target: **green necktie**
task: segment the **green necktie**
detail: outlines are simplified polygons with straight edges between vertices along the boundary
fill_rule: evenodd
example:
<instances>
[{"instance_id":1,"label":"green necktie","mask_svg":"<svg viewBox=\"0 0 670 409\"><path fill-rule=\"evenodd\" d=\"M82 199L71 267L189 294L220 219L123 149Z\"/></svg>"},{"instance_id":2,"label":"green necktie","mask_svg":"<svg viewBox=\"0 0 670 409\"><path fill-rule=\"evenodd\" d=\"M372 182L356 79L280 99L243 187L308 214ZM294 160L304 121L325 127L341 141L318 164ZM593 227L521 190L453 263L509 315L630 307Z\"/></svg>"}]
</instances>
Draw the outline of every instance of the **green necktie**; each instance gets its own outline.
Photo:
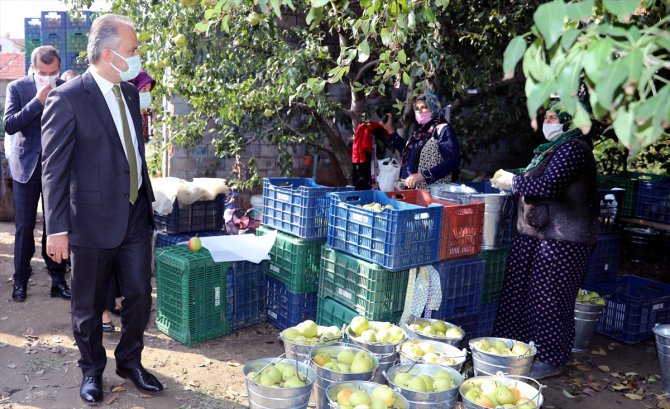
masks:
<instances>
[{"instance_id":1,"label":"green necktie","mask_svg":"<svg viewBox=\"0 0 670 409\"><path fill-rule=\"evenodd\" d=\"M123 129L123 135L130 171L130 186L129 199L131 204L134 204L138 195L138 174L136 156L129 125L127 119L125 105L122 98L119 85L113 85L113 91L116 97L120 112Z\"/></svg>"}]
</instances>

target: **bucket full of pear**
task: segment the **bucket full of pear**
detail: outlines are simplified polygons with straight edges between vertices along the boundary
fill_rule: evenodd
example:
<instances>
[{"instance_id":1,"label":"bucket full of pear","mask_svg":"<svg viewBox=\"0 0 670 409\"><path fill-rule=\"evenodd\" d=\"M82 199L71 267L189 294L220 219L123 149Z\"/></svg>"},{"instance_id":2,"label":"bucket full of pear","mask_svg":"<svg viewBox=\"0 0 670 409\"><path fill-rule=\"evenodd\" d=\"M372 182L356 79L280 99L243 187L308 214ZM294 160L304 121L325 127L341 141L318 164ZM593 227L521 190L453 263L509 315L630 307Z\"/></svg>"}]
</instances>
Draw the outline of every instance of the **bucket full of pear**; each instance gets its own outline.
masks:
<instances>
[{"instance_id":1,"label":"bucket full of pear","mask_svg":"<svg viewBox=\"0 0 670 409\"><path fill-rule=\"evenodd\" d=\"M455 406L458 396L458 389L463 380L462 376L456 369L430 364L402 364L394 366L385 373L389 385L407 399L411 409L451 409Z\"/></svg>"},{"instance_id":2,"label":"bucket full of pear","mask_svg":"<svg viewBox=\"0 0 670 409\"><path fill-rule=\"evenodd\" d=\"M327 406L319 407L319 409L349 409L359 407L373 409L409 409L409 404L406 398L386 385L381 385L373 382L359 381L352 381L350 382L340 382L334 383L327 389Z\"/></svg>"},{"instance_id":3,"label":"bucket full of pear","mask_svg":"<svg viewBox=\"0 0 670 409\"><path fill-rule=\"evenodd\" d=\"M347 341L352 344L368 351L375 355L379 361L379 366L373 379L373 382L384 383L383 371L387 370L397 362L398 358L397 346L407 338L404 331L400 327L387 322L369 321L364 317L358 316L353 318L351 322L346 328L344 332Z\"/></svg>"},{"instance_id":4,"label":"bucket full of pear","mask_svg":"<svg viewBox=\"0 0 670 409\"><path fill-rule=\"evenodd\" d=\"M313 348L318 345L331 345L340 341L342 337L340 329L335 326L328 327L326 326L319 326L314 322L310 320L306 320L295 326L283 330L279 335L284 345L285 353L287 358L294 359L309 365L310 359L310 353Z\"/></svg>"},{"instance_id":5,"label":"bucket full of pear","mask_svg":"<svg viewBox=\"0 0 670 409\"><path fill-rule=\"evenodd\" d=\"M537 350L533 342L527 343L506 338L486 337L471 339L469 344L472 355L473 367L475 376L484 375L494 375L499 372L507 375L528 376Z\"/></svg>"},{"instance_id":6,"label":"bucket full of pear","mask_svg":"<svg viewBox=\"0 0 670 409\"><path fill-rule=\"evenodd\" d=\"M404 342L399 346L400 364L425 363L434 364L452 368L460 372L462 366L465 361L467 352L465 349L461 350L454 346L442 342L419 339L412 339Z\"/></svg>"},{"instance_id":7,"label":"bucket full of pear","mask_svg":"<svg viewBox=\"0 0 670 409\"><path fill-rule=\"evenodd\" d=\"M476 376L465 381L461 385L459 390L463 403L464 409L476 409L497 408L501 407L519 409L539 409L543 403L543 397L541 391L544 386L535 380L524 376L519 376L511 375L505 376L500 372L494 376Z\"/></svg>"},{"instance_id":8,"label":"bucket full of pear","mask_svg":"<svg viewBox=\"0 0 670 409\"><path fill-rule=\"evenodd\" d=\"M292 359L282 358L262 358L247 362L243 369L247 385L249 404L250 409L283 408L299 409L308 407L311 391L316 378L316 372L307 365Z\"/></svg>"},{"instance_id":9,"label":"bucket full of pear","mask_svg":"<svg viewBox=\"0 0 670 409\"><path fill-rule=\"evenodd\" d=\"M314 388L314 397L318 408L326 408L328 403L328 399L326 391L330 385L336 382L343 382L359 380L366 381L370 381L374 376L379 364L378 359L371 353L361 348L345 343L338 343L334 345L322 346L317 346L312 349L310 355L311 366L317 374L317 378Z\"/></svg>"},{"instance_id":10,"label":"bucket full of pear","mask_svg":"<svg viewBox=\"0 0 670 409\"><path fill-rule=\"evenodd\" d=\"M405 326L411 338L415 338L431 340L446 343L458 347L464 337L465 333L461 327L451 323L436 319L422 318L412 318Z\"/></svg>"},{"instance_id":11,"label":"bucket full of pear","mask_svg":"<svg viewBox=\"0 0 670 409\"><path fill-rule=\"evenodd\" d=\"M580 289L576 300L574 312L575 334L572 352L585 352L591 340L599 321L602 316L606 303L605 298L594 292Z\"/></svg>"}]
</instances>

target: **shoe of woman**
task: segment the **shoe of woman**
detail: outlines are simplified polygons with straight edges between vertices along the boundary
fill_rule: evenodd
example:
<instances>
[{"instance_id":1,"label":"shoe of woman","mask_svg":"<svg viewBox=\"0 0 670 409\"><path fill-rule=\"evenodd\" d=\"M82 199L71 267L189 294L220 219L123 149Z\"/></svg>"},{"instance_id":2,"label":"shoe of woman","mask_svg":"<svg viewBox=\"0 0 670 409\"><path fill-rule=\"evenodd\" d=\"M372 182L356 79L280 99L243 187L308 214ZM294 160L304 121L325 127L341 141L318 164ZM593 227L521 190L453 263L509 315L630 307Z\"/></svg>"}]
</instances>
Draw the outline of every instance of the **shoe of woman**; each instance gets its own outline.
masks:
<instances>
[{"instance_id":1,"label":"shoe of woman","mask_svg":"<svg viewBox=\"0 0 670 409\"><path fill-rule=\"evenodd\" d=\"M530 377L536 380L539 380L560 375L562 372L562 367L557 366L549 364L539 361L534 361L531 370L529 377Z\"/></svg>"},{"instance_id":2,"label":"shoe of woman","mask_svg":"<svg viewBox=\"0 0 670 409\"><path fill-rule=\"evenodd\" d=\"M113 332L115 331L115 327L112 321L108 322L103 322L102 324L102 328L103 332Z\"/></svg>"}]
</instances>

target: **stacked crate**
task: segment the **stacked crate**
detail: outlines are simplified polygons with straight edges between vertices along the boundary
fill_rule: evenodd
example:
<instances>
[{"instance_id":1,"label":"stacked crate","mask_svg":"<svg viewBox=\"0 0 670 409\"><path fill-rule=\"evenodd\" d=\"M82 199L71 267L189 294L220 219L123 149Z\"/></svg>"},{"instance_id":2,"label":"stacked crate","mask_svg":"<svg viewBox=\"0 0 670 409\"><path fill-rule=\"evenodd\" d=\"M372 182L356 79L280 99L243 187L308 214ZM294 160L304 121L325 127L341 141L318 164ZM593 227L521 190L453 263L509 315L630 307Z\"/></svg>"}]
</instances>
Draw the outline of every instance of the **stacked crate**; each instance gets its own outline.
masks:
<instances>
[{"instance_id":1,"label":"stacked crate","mask_svg":"<svg viewBox=\"0 0 670 409\"><path fill-rule=\"evenodd\" d=\"M281 330L295 325L307 319L315 320L317 313L317 297L321 252L326 237L328 222L329 198L327 194L331 192L351 190L351 187L336 188L317 185L313 179L301 178L265 178L263 185L263 226L257 229L256 235L265 235L276 231L277 239L270 253L270 259L265 268L267 288L267 320Z\"/></svg>"},{"instance_id":2,"label":"stacked crate","mask_svg":"<svg viewBox=\"0 0 670 409\"><path fill-rule=\"evenodd\" d=\"M66 48L66 30L67 12L63 11L43 11L41 14L41 30L40 34L41 42L40 46L50 45L57 49L61 57L61 70L64 71L68 69L66 61L63 58Z\"/></svg>"},{"instance_id":3,"label":"stacked crate","mask_svg":"<svg viewBox=\"0 0 670 409\"><path fill-rule=\"evenodd\" d=\"M41 18L25 18L24 21L25 54L25 68L27 73L31 63L31 57L33 50L41 45Z\"/></svg>"},{"instance_id":4,"label":"stacked crate","mask_svg":"<svg viewBox=\"0 0 670 409\"><path fill-rule=\"evenodd\" d=\"M87 49L88 37L92 22L96 15L89 11L81 11L67 16L66 25L66 46L63 58L68 69L73 69L81 73L85 72L88 67L88 62L85 57L82 58Z\"/></svg>"}]
</instances>

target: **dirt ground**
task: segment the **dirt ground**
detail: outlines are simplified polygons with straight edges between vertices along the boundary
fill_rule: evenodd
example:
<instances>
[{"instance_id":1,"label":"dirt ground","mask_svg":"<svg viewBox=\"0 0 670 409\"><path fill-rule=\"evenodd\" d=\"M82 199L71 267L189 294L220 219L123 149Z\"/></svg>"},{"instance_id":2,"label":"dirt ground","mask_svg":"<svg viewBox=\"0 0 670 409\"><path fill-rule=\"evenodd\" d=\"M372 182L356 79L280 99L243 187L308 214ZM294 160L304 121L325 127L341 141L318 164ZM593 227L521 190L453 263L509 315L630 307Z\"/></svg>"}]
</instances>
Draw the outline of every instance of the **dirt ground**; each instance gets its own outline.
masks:
<instances>
[{"instance_id":1,"label":"dirt ground","mask_svg":"<svg viewBox=\"0 0 670 409\"><path fill-rule=\"evenodd\" d=\"M39 257L32 258L34 274L29 287L29 297L25 303L11 302L11 277L13 273L13 223L0 223L0 409L49 408L59 409L86 407L77 395L82 374L77 367L78 351L73 341L70 321L69 302L49 297L50 279ZM131 384L116 376L113 350L119 338L119 332L104 335L104 342L108 352L108 365L104 374L105 402L100 406L120 409L181 408L203 409L218 408L243 408L248 406L242 368L245 362L255 358L276 356L284 352L276 329L265 323L191 347L184 346L158 331L153 318L145 335L144 366L158 376L165 386L164 394L154 397L142 394ZM563 376L543 381L547 388L543 391L545 408L615 409L670 408L670 403L664 399L654 341L649 341L630 346L617 343L612 339L596 335L590 346L591 353L573 354L573 360ZM36 254L41 254L38 242ZM119 325L118 318L114 317L115 325ZM37 229L36 238L42 233Z\"/></svg>"}]
</instances>

